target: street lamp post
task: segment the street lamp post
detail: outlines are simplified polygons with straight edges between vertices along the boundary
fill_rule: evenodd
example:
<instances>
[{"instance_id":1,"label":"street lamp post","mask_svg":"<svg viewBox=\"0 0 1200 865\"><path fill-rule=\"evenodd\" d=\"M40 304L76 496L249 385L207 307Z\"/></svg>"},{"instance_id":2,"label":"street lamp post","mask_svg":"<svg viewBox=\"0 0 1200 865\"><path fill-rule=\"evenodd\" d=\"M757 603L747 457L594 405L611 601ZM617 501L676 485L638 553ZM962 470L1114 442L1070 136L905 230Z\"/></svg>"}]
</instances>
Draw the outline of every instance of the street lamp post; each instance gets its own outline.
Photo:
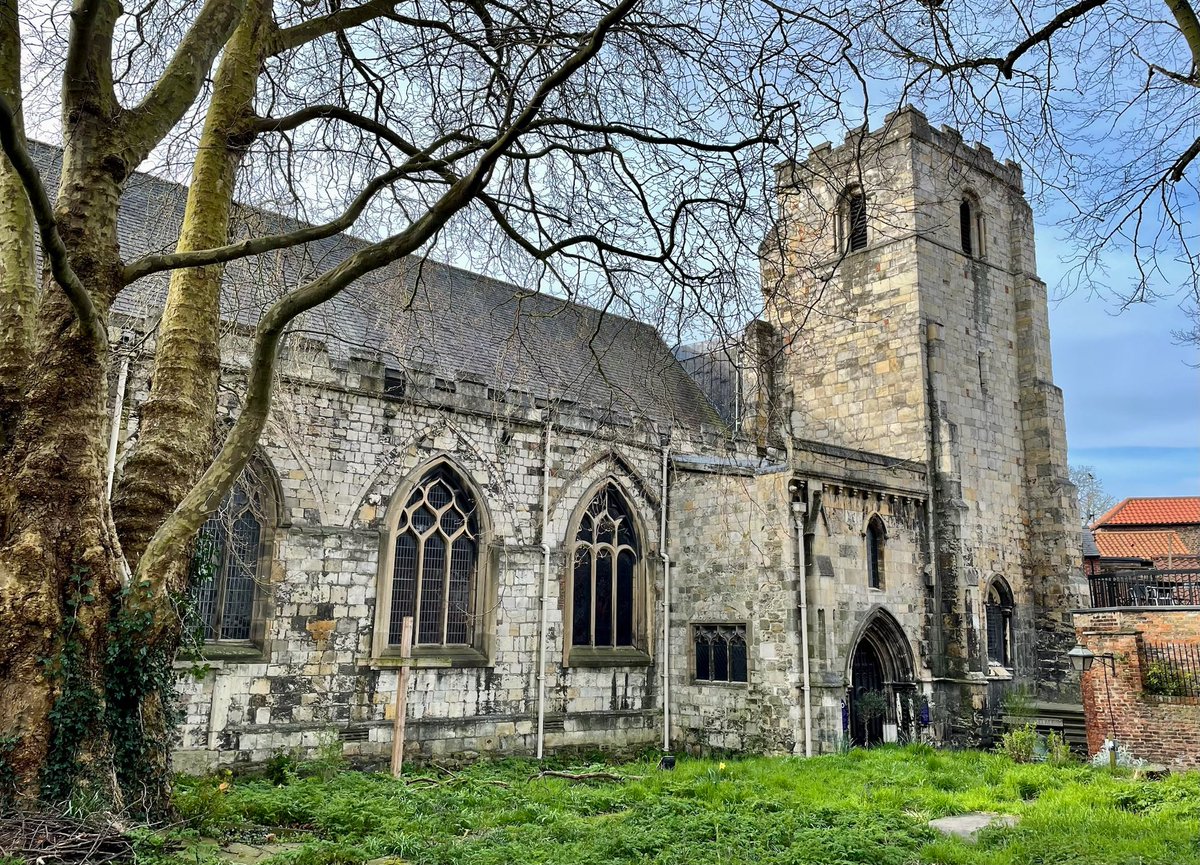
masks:
<instances>
[{"instance_id":1,"label":"street lamp post","mask_svg":"<svg viewBox=\"0 0 1200 865\"><path fill-rule=\"evenodd\" d=\"M1115 656L1110 652L1097 655L1079 642L1067 654L1073 669L1079 673L1086 673L1092 666L1094 661L1098 656L1101 661L1104 679L1107 706L1110 720L1111 742L1109 753L1110 769L1115 770L1117 766L1117 743L1115 721L1112 705L1108 679L1108 672L1110 667L1115 678Z\"/></svg>"}]
</instances>

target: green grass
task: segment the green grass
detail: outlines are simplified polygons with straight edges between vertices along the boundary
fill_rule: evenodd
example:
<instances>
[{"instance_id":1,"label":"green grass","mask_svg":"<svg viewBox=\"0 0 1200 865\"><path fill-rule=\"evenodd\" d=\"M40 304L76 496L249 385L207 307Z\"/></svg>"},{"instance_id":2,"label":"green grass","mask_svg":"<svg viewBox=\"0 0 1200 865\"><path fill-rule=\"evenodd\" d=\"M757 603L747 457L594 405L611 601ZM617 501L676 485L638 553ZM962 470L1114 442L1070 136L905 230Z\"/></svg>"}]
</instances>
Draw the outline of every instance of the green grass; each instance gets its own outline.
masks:
<instances>
[{"instance_id":1,"label":"green grass","mask_svg":"<svg viewBox=\"0 0 1200 865\"><path fill-rule=\"evenodd\" d=\"M514 760L476 765L441 786L407 785L385 776L345 772L326 778L289 779L282 787L266 781L233 781L222 791L220 778L182 781L176 794L180 812L192 822L194 836L255 839L270 831L305 843L273 858L272 865L335 865L394 855L412 863L475 865L691 863L822 863L1009 865L1024 863L1111 865L1200 865L1200 774L1177 776L1161 782L1141 781L1082 766L1019 765L998 754L941 751L913 746L876 749L814 759L752 758L724 762L681 759L673 772L658 772L653 762L625 764L615 771L642 778L621 783L574 783L555 779L527 780L537 766ZM989 830L974 844L944 838L926 826L928 819L976 810L1017 814L1021 820L1015 828ZM146 849L144 862L197 864L221 861L213 846L200 845L174 855ZM448 777L419 770L407 777Z\"/></svg>"}]
</instances>

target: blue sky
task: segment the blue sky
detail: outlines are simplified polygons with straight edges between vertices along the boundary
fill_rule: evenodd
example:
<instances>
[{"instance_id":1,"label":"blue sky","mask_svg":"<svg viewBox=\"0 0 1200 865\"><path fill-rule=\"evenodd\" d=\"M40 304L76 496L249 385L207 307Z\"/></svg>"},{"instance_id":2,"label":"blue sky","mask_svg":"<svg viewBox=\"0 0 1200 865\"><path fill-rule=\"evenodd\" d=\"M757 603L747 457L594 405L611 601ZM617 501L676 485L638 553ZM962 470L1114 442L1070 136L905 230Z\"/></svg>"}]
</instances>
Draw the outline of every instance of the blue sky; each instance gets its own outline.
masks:
<instances>
[{"instance_id":1,"label":"blue sky","mask_svg":"<svg viewBox=\"0 0 1200 865\"><path fill-rule=\"evenodd\" d=\"M1127 496L1200 495L1200 368L1200 350L1175 344L1170 332L1185 326L1178 299L1169 298L1119 311L1114 300L1077 291L1062 298L1062 280L1067 268L1060 260L1059 229L1050 225L1037 225L1038 268L1051 293L1050 313L1055 381L1064 391L1068 442L1071 463L1092 465L1108 493L1118 499ZM1123 279L1120 263L1110 266L1113 285Z\"/></svg>"}]
</instances>

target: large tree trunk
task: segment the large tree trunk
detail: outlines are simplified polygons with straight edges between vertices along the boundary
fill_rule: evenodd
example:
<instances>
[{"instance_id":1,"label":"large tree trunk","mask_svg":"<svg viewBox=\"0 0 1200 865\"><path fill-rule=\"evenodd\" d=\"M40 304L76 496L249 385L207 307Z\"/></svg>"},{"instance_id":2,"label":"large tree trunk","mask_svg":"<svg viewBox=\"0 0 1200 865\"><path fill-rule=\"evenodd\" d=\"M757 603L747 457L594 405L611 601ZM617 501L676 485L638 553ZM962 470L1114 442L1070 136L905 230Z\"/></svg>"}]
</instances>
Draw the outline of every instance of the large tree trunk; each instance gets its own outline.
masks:
<instances>
[{"instance_id":1,"label":"large tree trunk","mask_svg":"<svg viewBox=\"0 0 1200 865\"><path fill-rule=\"evenodd\" d=\"M219 371L220 291L224 266L214 265L173 271L157 338L150 396L140 408L139 441L127 460L114 496L113 509L124 552L135 569L147 542L211 462ZM245 131L253 115L253 100L271 18L265 0L250 0L219 64L194 167L178 244L179 252L206 249L226 244L236 173L248 140ZM178 575L165 583L168 592L181 592L186 588Z\"/></svg>"},{"instance_id":2,"label":"large tree trunk","mask_svg":"<svg viewBox=\"0 0 1200 865\"><path fill-rule=\"evenodd\" d=\"M0 549L0 658L0 736L6 743L6 762L16 781L18 795L62 799L83 787L111 800L116 795L103 725L105 663L110 612L119 590L119 552L105 498L105 451L108 351L81 328L75 310L48 275L32 341L32 357L19 418L13 428L3 468L14 492ZM119 285L120 262L115 231L120 180L98 155L107 152L92 123L76 125L65 153L56 211L60 231L71 250L73 268L104 317Z\"/></svg>"},{"instance_id":3,"label":"large tree trunk","mask_svg":"<svg viewBox=\"0 0 1200 865\"><path fill-rule=\"evenodd\" d=\"M151 786L150 800L165 802L169 794L169 754L174 724L174 687L169 670L183 635L178 601L187 590L189 544L172 544L169 555L155 559L152 567L137 568L147 543L212 461L216 402L220 368L220 297L222 265L173 271L158 333L149 399L141 406L138 443L125 464L112 507L125 555L138 574L116 628L119 637L111 657L110 726L114 731L118 775L123 787ZM179 252L219 247L227 241L235 178L247 140L244 131L253 115L253 100L271 18L266 0L250 0L220 62L190 185L178 247ZM162 674L117 690L140 656Z\"/></svg>"}]
</instances>

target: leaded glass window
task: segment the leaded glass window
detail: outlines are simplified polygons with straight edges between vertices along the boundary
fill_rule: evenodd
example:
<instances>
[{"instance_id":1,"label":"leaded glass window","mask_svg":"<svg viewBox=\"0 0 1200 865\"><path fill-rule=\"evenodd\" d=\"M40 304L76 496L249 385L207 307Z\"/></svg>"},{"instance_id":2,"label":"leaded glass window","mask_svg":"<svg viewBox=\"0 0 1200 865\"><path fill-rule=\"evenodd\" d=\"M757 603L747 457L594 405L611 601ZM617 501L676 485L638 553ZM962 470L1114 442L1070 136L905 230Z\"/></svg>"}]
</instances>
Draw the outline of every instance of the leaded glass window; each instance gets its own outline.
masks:
<instances>
[{"instance_id":1,"label":"leaded glass window","mask_svg":"<svg viewBox=\"0 0 1200 865\"><path fill-rule=\"evenodd\" d=\"M694 681L702 682L744 683L748 681L746 630L745 624L704 624L693 626L695 665Z\"/></svg>"},{"instance_id":2,"label":"leaded glass window","mask_svg":"<svg viewBox=\"0 0 1200 865\"><path fill-rule=\"evenodd\" d=\"M479 521L475 501L459 477L446 466L439 466L425 475L409 496L397 525L388 624L388 646L400 646L404 617L414 617L413 644L417 646L471 646L475 637L474 601L477 579L479 543Z\"/></svg>"},{"instance_id":3,"label":"leaded glass window","mask_svg":"<svg viewBox=\"0 0 1200 865\"><path fill-rule=\"evenodd\" d=\"M985 618L988 658L990 662L1006 667L1010 666L1012 660L1011 643L1011 625L1014 605L1011 592L1003 579L998 577L990 585L985 606Z\"/></svg>"},{"instance_id":4,"label":"leaded glass window","mask_svg":"<svg viewBox=\"0 0 1200 865\"><path fill-rule=\"evenodd\" d=\"M637 576L639 560L639 547L633 520L627 502L613 484L607 484L594 498L582 516L574 543L572 577L572 644L576 646L611 647L635 647L637 638Z\"/></svg>"},{"instance_id":5,"label":"leaded glass window","mask_svg":"<svg viewBox=\"0 0 1200 865\"><path fill-rule=\"evenodd\" d=\"M248 470L234 485L217 510L204 523L196 538L189 573L195 619L206 642L231 641L247 641L251 639L255 609L265 554L269 542L271 506L269 500L259 485L252 481L253 471Z\"/></svg>"},{"instance_id":6,"label":"leaded glass window","mask_svg":"<svg viewBox=\"0 0 1200 865\"><path fill-rule=\"evenodd\" d=\"M871 588L882 589L884 585L884 559L885 533L883 523L877 516L873 516L868 523L866 531L866 544L868 584Z\"/></svg>"}]
</instances>

